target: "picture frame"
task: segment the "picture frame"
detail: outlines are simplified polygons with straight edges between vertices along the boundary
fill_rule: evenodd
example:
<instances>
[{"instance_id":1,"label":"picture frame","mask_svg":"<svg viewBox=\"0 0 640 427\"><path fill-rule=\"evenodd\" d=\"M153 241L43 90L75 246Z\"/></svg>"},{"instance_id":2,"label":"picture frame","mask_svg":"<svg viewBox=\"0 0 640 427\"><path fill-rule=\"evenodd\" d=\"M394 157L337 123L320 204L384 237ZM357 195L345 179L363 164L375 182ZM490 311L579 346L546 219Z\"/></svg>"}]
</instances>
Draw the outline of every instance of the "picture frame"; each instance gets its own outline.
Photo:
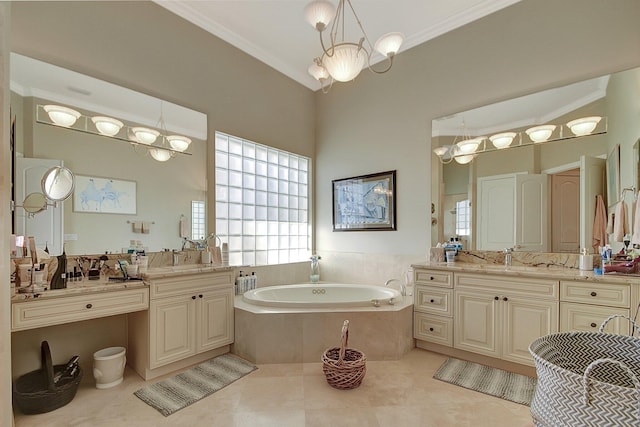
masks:
<instances>
[{"instance_id":1,"label":"picture frame","mask_svg":"<svg viewBox=\"0 0 640 427\"><path fill-rule=\"evenodd\" d=\"M73 196L73 211L83 213L94 213L127 214L135 215L137 212L137 198L136 189L137 183L132 181L109 178L75 175L75 186Z\"/></svg>"},{"instance_id":2,"label":"picture frame","mask_svg":"<svg viewBox=\"0 0 640 427\"><path fill-rule=\"evenodd\" d=\"M333 231L387 231L396 230L396 170L340 179L332 180L333 212Z\"/></svg>"},{"instance_id":3,"label":"picture frame","mask_svg":"<svg viewBox=\"0 0 640 427\"><path fill-rule=\"evenodd\" d=\"M606 163L607 189L607 203L608 207L611 207L619 201L620 195L620 145L616 144L607 158Z\"/></svg>"}]
</instances>

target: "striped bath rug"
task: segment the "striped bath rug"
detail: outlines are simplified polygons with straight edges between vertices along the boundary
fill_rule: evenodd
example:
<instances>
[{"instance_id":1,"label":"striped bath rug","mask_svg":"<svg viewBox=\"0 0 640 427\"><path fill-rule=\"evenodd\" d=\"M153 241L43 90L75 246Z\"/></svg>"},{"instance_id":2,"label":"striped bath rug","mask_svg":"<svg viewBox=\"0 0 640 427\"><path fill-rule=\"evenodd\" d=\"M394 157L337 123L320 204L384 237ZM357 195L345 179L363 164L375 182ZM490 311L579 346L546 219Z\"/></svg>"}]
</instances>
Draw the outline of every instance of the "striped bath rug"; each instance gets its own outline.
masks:
<instances>
[{"instance_id":1,"label":"striped bath rug","mask_svg":"<svg viewBox=\"0 0 640 427\"><path fill-rule=\"evenodd\" d=\"M165 416L184 408L221 389L256 369L256 366L244 360L229 354L224 354L203 363L173 377L139 389L134 394L143 401L157 410Z\"/></svg>"},{"instance_id":2,"label":"striped bath rug","mask_svg":"<svg viewBox=\"0 0 640 427\"><path fill-rule=\"evenodd\" d=\"M503 370L453 358L449 358L445 362L434 375L434 378L449 383L511 401L517 403L529 406L533 398L536 385L536 379Z\"/></svg>"}]
</instances>

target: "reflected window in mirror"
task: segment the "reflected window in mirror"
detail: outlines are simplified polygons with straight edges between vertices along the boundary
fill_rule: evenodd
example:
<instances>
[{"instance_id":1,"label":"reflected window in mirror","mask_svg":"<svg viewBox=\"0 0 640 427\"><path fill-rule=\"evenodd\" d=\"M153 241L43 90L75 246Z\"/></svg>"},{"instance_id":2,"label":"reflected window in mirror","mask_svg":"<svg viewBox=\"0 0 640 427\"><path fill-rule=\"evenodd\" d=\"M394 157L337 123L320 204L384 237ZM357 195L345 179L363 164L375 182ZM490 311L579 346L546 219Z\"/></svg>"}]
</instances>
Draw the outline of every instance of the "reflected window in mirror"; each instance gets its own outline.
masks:
<instances>
[{"instance_id":1,"label":"reflected window in mirror","mask_svg":"<svg viewBox=\"0 0 640 427\"><path fill-rule=\"evenodd\" d=\"M191 201L191 216L192 220L191 231L191 239L195 241L205 239L206 235L206 210L204 201Z\"/></svg>"},{"instance_id":2,"label":"reflected window in mirror","mask_svg":"<svg viewBox=\"0 0 640 427\"><path fill-rule=\"evenodd\" d=\"M469 236L471 233L471 208L469 199L465 199L456 203L456 235L461 237L464 236Z\"/></svg>"}]
</instances>

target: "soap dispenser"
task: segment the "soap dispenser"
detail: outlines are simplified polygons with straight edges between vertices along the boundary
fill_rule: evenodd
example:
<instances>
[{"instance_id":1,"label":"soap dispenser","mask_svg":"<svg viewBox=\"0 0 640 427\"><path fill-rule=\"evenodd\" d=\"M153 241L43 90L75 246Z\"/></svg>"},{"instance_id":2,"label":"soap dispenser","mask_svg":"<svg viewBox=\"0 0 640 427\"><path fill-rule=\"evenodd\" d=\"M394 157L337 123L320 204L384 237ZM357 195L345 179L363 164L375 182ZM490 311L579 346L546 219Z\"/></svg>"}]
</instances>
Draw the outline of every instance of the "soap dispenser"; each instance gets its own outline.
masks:
<instances>
[{"instance_id":1,"label":"soap dispenser","mask_svg":"<svg viewBox=\"0 0 640 427\"><path fill-rule=\"evenodd\" d=\"M593 259L592 255L588 254L588 250L586 248L582 248L581 250L581 254L579 258L579 269L585 271L591 271L593 268Z\"/></svg>"}]
</instances>

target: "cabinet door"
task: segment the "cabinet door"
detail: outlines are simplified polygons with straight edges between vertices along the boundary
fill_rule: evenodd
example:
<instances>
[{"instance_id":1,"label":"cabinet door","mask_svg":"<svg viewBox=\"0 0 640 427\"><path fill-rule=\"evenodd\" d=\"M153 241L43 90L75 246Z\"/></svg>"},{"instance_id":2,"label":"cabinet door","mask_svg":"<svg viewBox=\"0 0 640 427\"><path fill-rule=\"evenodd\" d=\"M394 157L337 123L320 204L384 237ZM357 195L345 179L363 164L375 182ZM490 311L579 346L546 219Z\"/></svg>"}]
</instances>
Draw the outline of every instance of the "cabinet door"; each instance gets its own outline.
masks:
<instances>
[{"instance_id":1,"label":"cabinet door","mask_svg":"<svg viewBox=\"0 0 640 427\"><path fill-rule=\"evenodd\" d=\"M495 300L493 295L481 292L463 291L455 291L455 307L454 336L455 348L496 357L500 357L500 350L498 346L498 341L499 337L496 330L498 323L498 314L497 307L500 302Z\"/></svg>"},{"instance_id":2,"label":"cabinet door","mask_svg":"<svg viewBox=\"0 0 640 427\"><path fill-rule=\"evenodd\" d=\"M233 322L234 317L233 312L234 307L233 294L232 290L225 290L221 291L212 291L204 292L199 294L198 331L198 336L197 353L207 351L233 342L234 325Z\"/></svg>"},{"instance_id":3,"label":"cabinet door","mask_svg":"<svg viewBox=\"0 0 640 427\"><path fill-rule=\"evenodd\" d=\"M177 297L151 301L150 306L150 365L152 369L193 355L196 351L196 302L191 295Z\"/></svg>"},{"instance_id":4,"label":"cabinet door","mask_svg":"<svg viewBox=\"0 0 640 427\"><path fill-rule=\"evenodd\" d=\"M543 301L532 299L503 297L500 303L505 315L503 324L502 347L502 359L534 366L534 361L528 350L531 343L538 338L558 331L558 303L554 301Z\"/></svg>"}]
</instances>

